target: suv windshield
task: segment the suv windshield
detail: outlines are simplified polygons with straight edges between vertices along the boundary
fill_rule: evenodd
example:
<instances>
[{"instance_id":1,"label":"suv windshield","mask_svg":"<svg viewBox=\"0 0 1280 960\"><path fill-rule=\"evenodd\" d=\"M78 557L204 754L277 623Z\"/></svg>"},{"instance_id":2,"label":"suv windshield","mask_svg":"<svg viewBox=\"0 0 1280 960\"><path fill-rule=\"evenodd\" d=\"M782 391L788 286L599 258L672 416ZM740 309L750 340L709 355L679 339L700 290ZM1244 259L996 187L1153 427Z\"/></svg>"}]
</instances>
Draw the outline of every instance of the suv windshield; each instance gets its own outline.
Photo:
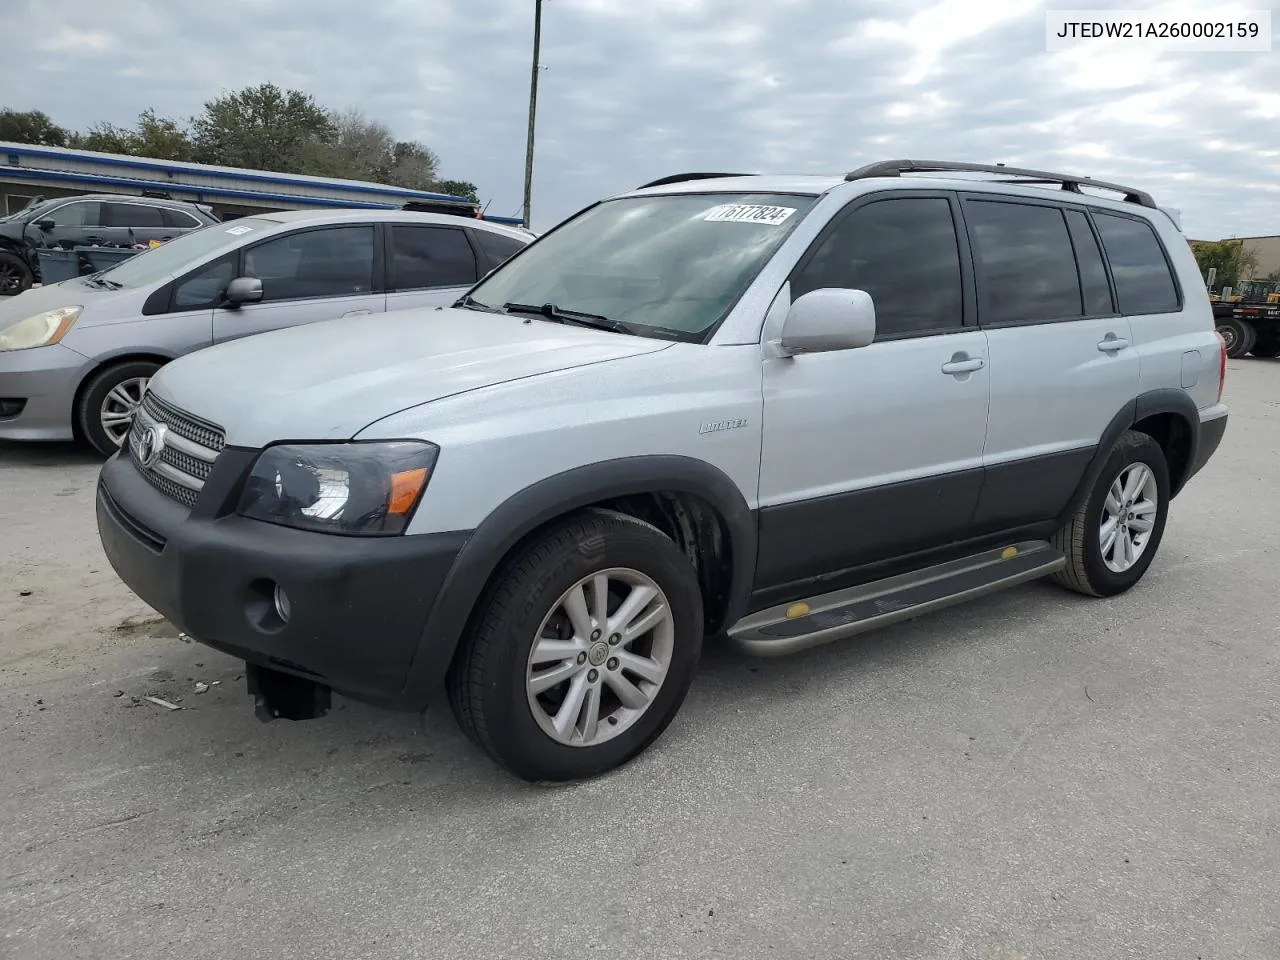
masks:
<instances>
[{"instance_id":1,"label":"suv windshield","mask_svg":"<svg viewBox=\"0 0 1280 960\"><path fill-rule=\"evenodd\" d=\"M225 223L217 223L185 233L157 247L142 252L97 275L113 284L128 288L144 286L162 279L191 265L203 257L225 248L236 246L269 227L275 226L274 221L246 217Z\"/></svg>"},{"instance_id":2,"label":"suv windshield","mask_svg":"<svg viewBox=\"0 0 1280 960\"><path fill-rule=\"evenodd\" d=\"M760 269L813 204L815 197L773 194L717 193L640 196L607 201L595 206L526 248L473 288L468 305L499 310L510 304L529 308L552 304L569 323L575 313L615 322L638 334L701 341L722 321Z\"/></svg>"}]
</instances>

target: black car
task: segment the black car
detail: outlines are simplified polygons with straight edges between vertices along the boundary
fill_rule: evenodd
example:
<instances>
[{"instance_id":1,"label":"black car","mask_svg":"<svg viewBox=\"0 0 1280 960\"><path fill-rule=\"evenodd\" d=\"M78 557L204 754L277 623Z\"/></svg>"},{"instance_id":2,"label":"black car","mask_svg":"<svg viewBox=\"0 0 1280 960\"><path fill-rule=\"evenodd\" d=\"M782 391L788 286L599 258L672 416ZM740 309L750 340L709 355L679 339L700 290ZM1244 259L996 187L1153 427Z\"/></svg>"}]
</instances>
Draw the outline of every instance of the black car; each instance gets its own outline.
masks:
<instances>
[{"instance_id":1,"label":"black car","mask_svg":"<svg viewBox=\"0 0 1280 960\"><path fill-rule=\"evenodd\" d=\"M207 205L153 198L108 194L65 197L34 202L16 214L0 219L0 295L19 293L41 278L37 252L41 248L72 248L78 246L106 246L125 247L165 240L219 221Z\"/></svg>"}]
</instances>

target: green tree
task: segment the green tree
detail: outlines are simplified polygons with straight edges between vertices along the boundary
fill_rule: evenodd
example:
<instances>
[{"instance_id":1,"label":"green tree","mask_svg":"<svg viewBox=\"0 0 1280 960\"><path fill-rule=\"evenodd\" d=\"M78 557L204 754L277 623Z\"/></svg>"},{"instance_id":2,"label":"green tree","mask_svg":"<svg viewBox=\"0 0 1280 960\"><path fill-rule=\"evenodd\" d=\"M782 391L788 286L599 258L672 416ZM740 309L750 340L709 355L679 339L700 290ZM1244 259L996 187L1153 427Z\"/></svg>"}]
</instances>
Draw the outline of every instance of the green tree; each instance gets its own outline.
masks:
<instances>
[{"instance_id":1,"label":"green tree","mask_svg":"<svg viewBox=\"0 0 1280 960\"><path fill-rule=\"evenodd\" d=\"M49 115L37 110L19 111L6 107L0 109L0 140L24 144L57 147L66 147L72 136L68 130L53 123Z\"/></svg>"},{"instance_id":2,"label":"green tree","mask_svg":"<svg viewBox=\"0 0 1280 960\"><path fill-rule=\"evenodd\" d=\"M333 141L336 132L328 113L318 105L312 96L297 90L283 90L270 82L223 95L206 103L202 112L192 123L196 159L203 162L242 168L261 169L289 173L305 173L307 165L315 162L317 146Z\"/></svg>"},{"instance_id":3,"label":"green tree","mask_svg":"<svg viewBox=\"0 0 1280 960\"><path fill-rule=\"evenodd\" d=\"M1191 246L1202 275L1206 275L1211 268L1216 270L1214 286L1219 289L1225 286L1237 287L1241 281L1250 279L1259 264L1255 252L1244 249L1244 240L1234 239L1214 242L1191 242Z\"/></svg>"},{"instance_id":4,"label":"green tree","mask_svg":"<svg viewBox=\"0 0 1280 960\"><path fill-rule=\"evenodd\" d=\"M109 123L99 123L90 128L88 132L73 134L70 145L80 149L150 158L182 161L194 159L195 147L186 131L174 120L158 117L151 108L140 113L136 128L117 127Z\"/></svg>"},{"instance_id":5,"label":"green tree","mask_svg":"<svg viewBox=\"0 0 1280 960\"><path fill-rule=\"evenodd\" d=\"M479 203L478 188L473 183L456 180L439 180L434 182L430 189L439 193L465 198L474 203Z\"/></svg>"}]
</instances>

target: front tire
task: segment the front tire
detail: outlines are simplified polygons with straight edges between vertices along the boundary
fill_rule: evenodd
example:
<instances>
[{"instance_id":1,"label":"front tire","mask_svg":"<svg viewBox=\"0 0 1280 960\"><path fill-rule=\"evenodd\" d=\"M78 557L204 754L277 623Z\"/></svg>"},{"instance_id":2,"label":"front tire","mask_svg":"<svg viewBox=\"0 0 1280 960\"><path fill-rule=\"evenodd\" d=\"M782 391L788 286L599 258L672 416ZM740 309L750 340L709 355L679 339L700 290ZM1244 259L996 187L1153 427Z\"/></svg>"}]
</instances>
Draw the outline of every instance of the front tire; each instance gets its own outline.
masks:
<instances>
[{"instance_id":1,"label":"front tire","mask_svg":"<svg viewBox=\"0 0 1280 960\"><path fill-rule=\"evenodd\" d=\"M7 251L0 251L0 295L15 295L22 292L31 287L34 279L32 271L28 265L18 256Z\"/></svg>"},{"instance_id":2,"label":"front tire","mask_svg":"<svg viewBox=\"0 0 1280 960\"><path fill-rule=\"evenodd\" d=\"M1067 566L1053 576L1056 582L1070 590L1097 598L1121 594L1135 585L1149 568L1162 538L1167 517L1170 489L1168 466L1162 448L1147 434L1130 430L1120 436L1084 503L1053 538L1053 545L1067 557Z\"/></svg>"},{"instance_id":3,"label":"front tire","mask_svg":"<svg viewBox=\"0 0 1280 960\"><path fill-rule=\"evenodd\" d=\"M150 380L160 368L159 364L148 361L129 361L105 368L94 375L82 391L76 411L76 423L81 436L103 457L109 457L120 449L130 429L134 415Z\"/></svg>"},{"instance_id":4,"label":"front tire","mask_svg":"<svg viewBox=\"0 0 1280 960\"><path fill-rule=\"evenodd\" d=\"M526 546L505 565L477 607L447 679L451 707L463 731L502 766L524 780L562 782L595 776L628 762L655 741L674 718L692 682L703 640L703 605L696 574L687 557L655 527L624 514L593 509L563 521Z\"/></svg>"}]
</instances>

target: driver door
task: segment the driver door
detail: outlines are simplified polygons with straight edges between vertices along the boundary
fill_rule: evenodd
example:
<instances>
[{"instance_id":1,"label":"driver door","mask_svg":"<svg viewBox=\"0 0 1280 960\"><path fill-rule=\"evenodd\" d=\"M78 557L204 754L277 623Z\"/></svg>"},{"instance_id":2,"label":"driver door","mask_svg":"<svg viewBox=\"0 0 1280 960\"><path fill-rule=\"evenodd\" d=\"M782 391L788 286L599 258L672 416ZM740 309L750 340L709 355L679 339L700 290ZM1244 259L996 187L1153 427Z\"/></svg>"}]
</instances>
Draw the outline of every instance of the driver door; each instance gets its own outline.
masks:
<instances>
[{"instance_id":1,"label":"driver door","mask_svg":"<svg viewBox=\"0 0 1280 960\"><path fill-rule=\"evenodd\" d=\"M868 347L765 359L757 589L805 592L801 584L963 539L970 529L982 484L982 464L990 391L985 334L974 325L975 314L956 199L945 193L912 192L908 195L879 194L855 201L829 225L791 275L791 299L821 288L858 288L871 294L876 312L876 338Z\"/></svg>"}]
</instances>

